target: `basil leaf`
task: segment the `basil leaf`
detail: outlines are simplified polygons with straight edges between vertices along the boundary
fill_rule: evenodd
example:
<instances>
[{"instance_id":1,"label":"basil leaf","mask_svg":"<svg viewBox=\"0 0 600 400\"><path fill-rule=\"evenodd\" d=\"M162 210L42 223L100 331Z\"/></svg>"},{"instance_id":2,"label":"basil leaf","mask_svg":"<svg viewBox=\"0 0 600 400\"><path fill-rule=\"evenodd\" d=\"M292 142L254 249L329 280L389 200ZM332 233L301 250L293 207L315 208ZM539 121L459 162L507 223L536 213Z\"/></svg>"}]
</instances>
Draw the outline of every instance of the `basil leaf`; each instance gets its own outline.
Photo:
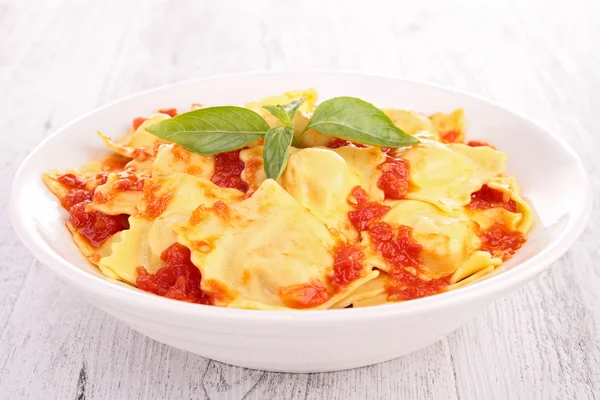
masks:
<instances>
[{"instance_id":1,"label":"basil leaf","mask_svg":"<svg viewBox=\"0 0 600 400\"><path fill-rule=\"evenodd\" d=\"M292 126L280 126L269 129L264 138L263 153L264 168L267 178L277 180L281 175L285 169L288 161L289 151L294 135L294 131Z\"/></svg>"},{"instance_id":2,"label":"basil leaf","mask_svg":"<svg viewBox=\"0 0 600 400\"><path fill-rule=\"evenodd\" d=\"M266 109L277 118L286 126L291 124L294 117L298 109L304 101L305 99L303 96L285 105L279 105L271 106L273 105L262 106Z\"/></svg>"},{"instance_id":3,"label":"basil leaf","mask_svg":"<svg viewBox=\"0 0 600 400\"><path fill-rule=\"evenodd\" d=\"M404 132L393 123L389 117L372 104L360 99L352 97L337 97L325 101L316 108L304 131L311 128L321 133L364 144L389 147L403 147L419 143L418 139Z\"/></svg>"},{"instance_id":4,"label":"basil leaf","mask_svg":"<svg viewBox=\"0 0 600 400\"><path fill-rule=\"evenodd\" d=\"M181 114L153 125L147 126L146 131L164 140L178 144L195 153L208 155L240 149L264 136L269 129L267 122L258 114L253 111L241 107L231 106L221 106L200 109Z\"/></svg>"}]
</instances>

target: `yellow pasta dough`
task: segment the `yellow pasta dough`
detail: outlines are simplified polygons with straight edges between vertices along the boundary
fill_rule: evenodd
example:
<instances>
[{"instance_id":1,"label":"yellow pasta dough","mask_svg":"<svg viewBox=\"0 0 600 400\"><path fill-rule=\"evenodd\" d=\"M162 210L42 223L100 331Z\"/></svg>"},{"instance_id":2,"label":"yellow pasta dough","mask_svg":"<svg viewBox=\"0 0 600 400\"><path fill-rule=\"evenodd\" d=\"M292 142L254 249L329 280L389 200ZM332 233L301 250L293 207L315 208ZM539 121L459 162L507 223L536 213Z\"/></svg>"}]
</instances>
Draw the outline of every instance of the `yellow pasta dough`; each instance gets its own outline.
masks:
<instances>
[{"instance_id":1,"label":"yellow pasta dough","mask_svg":"<svg viewBox=\"0 0 600 400\"><path fill-rule=\"evenodd\" d=\"M102 161L92 161L80 169L50 170L41 177L65 210L65 223L81 253L108 278L121 280L146 291L168 298L217 306L262 310L321 309L371 306L414 299L459 288L489 277L524 244L532 227L534 212L514 177L506 176L507 155L489 146L472 147L464 144L466 133L465 110L427 114L390 108L377 115L418 139L420 143L405 147L389 148L354 143L306 127L318 103L315 89L288 92L244 104L273 127L284 124L263 106L278 106L305 98L290 123L295 132L285 167L276 182L265 173L265 144L262 138L242 148L232 146L227 154L202 155L156 137L149 127L170 119L174 113L168 110L138 119L122 137L112 139L98 131L101 141L114 153Z\"/></svg>"}]
</instances>

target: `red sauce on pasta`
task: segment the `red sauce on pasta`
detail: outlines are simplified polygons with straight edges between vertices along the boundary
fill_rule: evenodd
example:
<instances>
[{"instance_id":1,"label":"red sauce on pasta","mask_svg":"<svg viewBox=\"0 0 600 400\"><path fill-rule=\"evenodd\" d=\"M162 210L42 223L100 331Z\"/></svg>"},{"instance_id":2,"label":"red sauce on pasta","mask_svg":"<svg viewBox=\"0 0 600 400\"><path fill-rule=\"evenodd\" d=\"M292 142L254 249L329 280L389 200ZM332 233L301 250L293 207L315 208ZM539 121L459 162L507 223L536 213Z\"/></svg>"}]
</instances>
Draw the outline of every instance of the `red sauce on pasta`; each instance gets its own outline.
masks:
<instances>
[{"instance_id":1,"label":"red sauce on pasta","mask_svg":"<svg viewBox=\"0 0 600 400\"><path fill-rule=\"evenodd\" d=\"M383 217L390 209L390 207L374 202L369 202L367 199L367 193L360 186L356 186L352 190L348 199L349 204L353 205L354 210L348 212L348 219L356 230L359 233L367 229L369 225Z\"/></svg>"},{"instance_id":2,"label":"red sauce on pasta","mask_svg":"<svg viewBox=\"0 0 600 400\"><path fill-rule=\"evenodd\" d=\"M105 192L98 191L94 192L93 199L94 203L99 204L105 203L113 199L119 192L136 191L142 191L144 186L144 180L126 170L119 174L119 178L113 183L109 191ZM106 183L108 177L103 177L103 183Z\"/></svg>"},{"instance_id":3,"label":"red sauce on pasta","mask_svg":"<svg viewBox=\"0 0 600 400\"><path fill-rule=\"evenodd\" d=\"M388 284L386 287L389 300L410 300L430 296L439 293L450 284L451 275L443 277L437 279L425 280L403 268L398 268L390 271Z\"/></svg>"},{"instance_id":4,"label":"red sauce on pasta","mask_svg":"<svg viewBox=\"0 0 600 400\"><path fill-rule=\"evenodd\" d=\"M191 215L189 219L189 224L193 226L197 225L204 220L204 216L207 211L212 211L216 216L225 221L229 220L229 208L226 203L218 199L211 207L207 207L203 205L198 206L197 208L193 210Z\"/></svg>"},{"instance_id":5,"label":"red sauce on pasta","mask_svg":"<svg viewBox=\"0 0 600 400\"><path fill-rule=\"evenodd\" d=\"M223 220L227 221L229 217L229 208L226 203L220 200L218 200L213 204L212 208L217 216Z\"/></svg>"},{"instance_id":6,"label":"red sauce on pasta","mask_svg":"<svg viewBox=\"0 0 600 400\"><path fill-rule=\"evenodd\" d=\"M478 140L472 140L468 142L467 141L467 145L471 147L481 147L486 146L496 149L496 147L492 145L487 142Z\"/></svg>"},{"instance_id":7,"label":"red sauce on pasta","mask_svg":"<svg viewBox=\"0 0 600 400\"><path fill-rule=\"evenodd\" d=\"M389 300L410 300L436 294L449 285L450 277L448 276L437 279L424 279L417 275L420 271L422 246L414 241L411 236L412 228L401 225L395 231L391 225L380 221L368 230L374 247L387 262L390 266L389 277L386 287Z\"/></svg>"},{"instance_id":8,"label":"red sauce on pasta","mask_svg":"<svg viewBox=\"0 0 600 400\"><path fill-rule=\"evenodd\" d=\"M495 224L486 230L480 233L481 245L481 250L489 252L492 256L500 258L504 261L508 260L514 255L516 251L522 247L526 240L522 233L517 231L510 231L500 224Z\"/></svg>"},{"instance_id":9,"label":"red sauce on pasta","mask_svg":"<svg viewBox=\"0 0 600 400\"><path fill-rule=\"evenodd\" d=\"M88 183L84 180L72 174L65 174L57 177L57 181L66 186L69 190L62 200L62 206L70 212L69 221L74 229L85 238L92 247L98 247L107 239L116 233L129 227L128 220L126 215L109 215L96 211L87 212L85 208L91 201L94 194L94 190L87 190ZM100 173L95 179L95 184L100 184L104 175Z\"/></svg>"},{"instance_id":10,"label":"red sauce on pasta","mask_svg":"<svg viewBox=\"0 0 600 400\"><path fill-rule=\"evenodd\" d=\"M335 137L327 146L329 148L333 148L331 149L338 148L348 146L350 146L358 148L366 148L369 146L362 144L353 142L343 139Z\"/></svg>"},{"instance_id":11,"label":"red sauce on pasta","mask_svg":"<svg viewBox=\"0 0 600 400\"><path fill-rule=\"evenodd\" d=\"M161 195L156 195L160 190L160 185L151 182L143 185L144 198L146 202L145 216L150 219L154 219L161 215L165 210L171 200L174 194L171 192Z\"/></svg>"},{"instance_id":12,"label":"red sauce on pasta","mask_svg":"<svg viewBox=\"0 0 600 400\"><path fill-rule=\"evenodd\" d=\"M108 173L104 172L97 174L95 178L96 184L97 187L106 183L108 179Z\"/></svg>"},{"instance_id":13,"label":"red sauce on pasta","mask_svg":"<svg viewBox=\"0 0 600 400\"><path fill-rule=\"evenodd\" d=\"M243 192L248 191L248 186L241 178L241 174L244 169L244 162L239 158L240 150L230 152L220 153L215 156L215 170L211 180L212 182L221 187L228 188L235 188Z\"/></svg>"},{"instance_id":14,"label":"red sauce on pasta","mask_svg":"<svg viewBox=\"0 0 600 400\"><path fill-rule=\"evenodd\" d=\"M351 192L348 201L355 209L347 213L349 220L359 233L366 230L370 234L372 246L390 266L389 277L386 289L390 300L409 300L427 296L438 293L450 284L450 276L443 277L438 279L427 279L420 276L422 262L421 257L422 246L411 237L412 228L401 225L396 230L389 224L379 220L386 214L390 207L374 202L368 202L366 192L358 185ZM347 253L354 254L346 265L350 265L349 271L343 271L354 277L360 271L359 266L364 259L349 249L339 255L343 256ZM344 261L342 256L339 261ZM336 276L334 265L334 277Z\"/></svg>"},{"instance_id":15,"label":"red sauce on pasta","mask_svg":"<svg viewBox=\"0 0 600 400\"><path fill-rule=\"evenodd\" d=\"M480 190L471 194L471 202L468 204L468 208L485 210L491 208L502 207L513 213L517 211L516 203L501 191L491 188L484 184Z\"/></svg>"},{"instance_id":16,"label":"red sauce on pasta","mask_svg":"<svg viewBox=\"0 0 600 400\"><path fill-rule=\"evenodd\" d=\"M63 185L71 189L82 189L86 187L86 181L78 177L73 174L68 173L58 177L57 180Z\"/></svg>"},{"instance_id":17,"label":"red sauce on pasta","mask_svg":"<svg viewBox=\"0 0 600 400\"><path fill-rule=\"evenodd\" d=\"M69 210L75 205L82 202L92 200L93 192L83 189L72 189L62 200L61 204L65 209Z\"/></svg>"},{"instance_id":18,"label":"red sauce on pasta","mask_svg":"<svg viewBox=\"0 0 600 400\"><path fill-rule=\"evenodd\" d=\"M398 200L403 198L409 190L409 164L403 159L387 156L387 160L378 167L382 170L382 174L378 180L377 185L384 193L386 199Z\"/></svg>"},{"instance_id":19,"label":"red sauce on pasta","mask_svg":"<svg viewBox=\"0 0 600 400\"><path fill-rule=\"evenodd\" d=\"M174 117L177 115L177 111L176 108L162 108L157 111L160 113L161 113L169 115L170 117Z\"/></svg>"},{"instance_id":20,"label":"red sauce on pasta","mask_svg":"<svg viewBox=\"0 0 600 400\"><path fill-rule=\"evenodd\" d=\"M70 216L69 220L73 227L83 236L84 236L92 247L98 247L106 240L116 233L129 228L128 219L128 215L107 215L98 211L87 212L84 207L91 202L89 200L85 200L70 207Z\"/></svg>"},{"instance_id":21,"label":"red sauce on pasta","mask_svg":"<svg viewBox=\"0 0 600 400\"><path fill-rule=\"evenodd\" d=\"M331 295L319 280L316 279L309 283L298 284L280 288L276 291L279 297L286 306L299 309L310 308L318 306L324 303L330 299Z\"/></svg>"},{"instance_id":22,"label":"red sauce on pasta","mask_svg":"<svg viewBox=\"0 0 600 400\"><path fill-rule=\"evenodd\" d=\"M132 126L134 130L137 130L141 124L145 122L147 119L148 118L138 117L132 121Z\"/></svg>"},{"instance_id":23,"label":"red sauce on pasta","mask_svg":"<svg viewBox=\"0 0 600 400\"><path fill-rule=\"evenodd\" d=\"M363 269L362 264L365 259L364 253L359 245L346 245L342 244L335 248L333 271L333 275L330 279L330 283L337 292L345 287L351 282L361 277Z\"/></svg>"},{"instance_id":24,"label":"red sauce on pasta","mask_svg":"<svg viewBox=\"0 0 600 400\"><path fill-rule=\"evenodd\" d=\"M162 252L161 258L166 264L153 274L149 273L143 266L137 268L138 275L136 284L139 289L165 297L169 298L193 303L208 304L212 304L210 297L202 291L200 286L202 277L200 271L191 261L191 253L189 249L179 243L175 243Z\"/></svg>"},{"instance_id":25,"label":"red sauce on pasta","mask_svg":"<svg viewBox=\"0 0 600 400\"><path fill-rule=\"evenodd\" d=\"M133 159L138 162L142 162L146 161L152 157L153 155L152 153L143 148L137 148L133 151L132 155Z\"/></svg>"},{"instance_id":26,"label":"red sauce on pasta","mask_svg":"<svg viewBox=\"0 0 600 400\"><path fill-rule=\"evenodd\" d=\"M452 143L456 142L457 139L459 134L457 131L452 130L450 131L441 133L441 138L442 142L447 143Z\"/></svg>"},{"instance_id":27,"label":"red sauce on pasta","mask_svg":"<svg viewBox=\"0 0 600 400\"><path fill-rule=\"evenodd\" d=\"M132 174L125 174L116 181L113 186L112 185L113 190L122 191L142 191L144 187L144 179L139 179L136 175Z\"/></svg>"}]
</instances>

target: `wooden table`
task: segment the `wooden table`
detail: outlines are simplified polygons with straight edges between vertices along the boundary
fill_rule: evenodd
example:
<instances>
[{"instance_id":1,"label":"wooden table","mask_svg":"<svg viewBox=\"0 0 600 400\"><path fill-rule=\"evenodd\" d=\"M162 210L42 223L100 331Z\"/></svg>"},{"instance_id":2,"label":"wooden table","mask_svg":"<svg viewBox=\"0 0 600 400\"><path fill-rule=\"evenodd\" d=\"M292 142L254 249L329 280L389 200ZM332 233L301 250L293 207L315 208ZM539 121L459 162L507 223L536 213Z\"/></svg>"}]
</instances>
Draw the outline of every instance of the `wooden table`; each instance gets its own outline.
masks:
<instances>
[{"instance_id":1,"label":"wooden table","mask_svg":"<svg viewBox=\"0 0 600 400\"><path fill-rule=\"evenodd\" d=\"M583 399L600 397L600 238L600 210L596 206L587 230L567 254L538 279L493 305L484 314L443 340L414 354L375 366L337 373L303 374L266 373L228 366L177 350L146 338L83 302L68 286L36 262L16 237L9 223L6 205L12 177L21 160L48 134L77 116L107 102L138 91L184 79L241 71L320 68L352 70L402 76L451 85L498 101L537 120L567 138L584 161L596 193L600 192L600 8L599 1L506 1L497 6L480 2L365 2L197 1L37 1L0 0L0 326L0 399L242 399L329 399L372 398L441 399Z\"/></svg>"}]
</instances>

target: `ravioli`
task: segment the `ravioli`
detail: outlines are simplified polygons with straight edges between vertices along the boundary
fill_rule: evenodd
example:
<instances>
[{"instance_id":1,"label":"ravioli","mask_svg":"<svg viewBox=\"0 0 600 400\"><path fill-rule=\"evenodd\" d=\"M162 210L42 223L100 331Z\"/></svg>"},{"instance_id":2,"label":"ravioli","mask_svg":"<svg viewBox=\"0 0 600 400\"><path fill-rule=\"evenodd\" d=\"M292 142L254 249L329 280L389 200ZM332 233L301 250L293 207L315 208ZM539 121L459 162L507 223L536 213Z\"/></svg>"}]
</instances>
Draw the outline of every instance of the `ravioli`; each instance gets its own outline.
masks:
<instances>
[{"instance_id":1,"label":"ravioli","mask_svg":"<svg viewBox=\"0 0 600 400\"><path fill-rule=\"evenodd\" d=\"M486 229L498 221L504 221L510 230L518 231L524 234L528 233L531 228L533 221L533 212L530 205L521 197L521 190L516 181L513 177L496 177L487 182L487 186L504 193L509 198L515 202L516 206L516 213L511 213L502 208L497 208L473 213L472 218L479 224L482 229Z\"/></svg>"},{"instance_id":2,"label":"ravioli","mask_svg":"<svg viewBox=\"0 0 600 400\"><path fill-rule=\"evenodd\" d=\"M299 151L289 157L288 165L281 178L281 186L302 205L332 230L342 234L349 238L356 238L356 233L347 218L347 213L352 209L346 200L352 188L362 183L359 175L350 168L343 157L331 150L318 148L307 148Z\"/></svg>"},{"instance_id":3,"label":"ravioli","mask_svg":"<svg viewBox=\"0 0 600 400\"><path fill-rule=\"evenodd\" d=\"M424 271L430 278L438 278L452 273L458 269L471 253L479 247L480 243L475 231L473 222L462 212L446 213L434 206L425 202L412 200L402 200L396 202L388 213L381 220L393 226L403 225L412 228L412 238L423 247L421 254ZM389 272L389 265L374 252L369 261L382 270ZM368 234L366 234L365 246L372 248Z\"/></svg>"},{"instance_id":4,"label":"ravioli","mask_svg":"<svg viewBox=\"0 0 600 400\"><path fill-rule=\"evenodd\" d=\"M200 206L210 207L217 201L223 201L227 203L243 200L243 194L235 189L222 188L205 179L181 173L174 173L167 176L154 177L146 181L144 185L144 193L138 208L137 213L129 218L130 228L122 233L121 239L113 244L110 256L101 259L99 263L101 267L111 270L116 276L130 283L135 283L137 276L136 268L143 265L149 272L154 272L164 264L160 258L161 253L172 244L176 242L177 236L174 230L175 225L182 223L189 218L193 210Z\"/></svg>"},{"instance_id":5,"label":"ravioli","mask_svg":"<svg viewBox=\"0 0 600 400\"><path fill-rule=\"evenodd\" d=\"M129 215L136 213L137 206L142 198L143 181L146 175L142 174L136 174L131 171L125 171L121 172L108 174L106 182L96 188L92 199L92 203L86 207L89 210L99 211L105 214L110 215L128 214Z\"/></svg>"},{"instance_id":6,"label":"ravioli","mask_svg":"<svg viewBox=\"0 0 600 400\"><path fill-rule=\"evenodd\" d=\"M148 133L147 127L171 118L169 110L134 120L132 129L116 140L97 132L112 154L103 160L91 162L79 169L47 171L42 180L70 214L66 224L83 256L99 268L104 275L155 294L179 300L224 307L263 310L283 310L356 308L409 300L453 290L491 277L525 243L527 234L533 229L533 211L514 177L506 175L507 155L490 146L472 147L464 144L467 131L464 110L430 114L398 109L382 110L397 127L421 141L409 147L386 148L355 143L306 128L317 103L316 90L291 91L244 105L262 116L271 127L283 125L263 106L284 105L302 97L306 98L293 118L294 137L287 162L278 180L266 179L262 139L226 154L200 155ZM194 103L193 110L204 106Z\"/></svg>"},{"instance_id":7,"label":"ravioli","mask_svg":"<svg viewBox=\"0 0 600 400\"><path fill-rule=\"evenodd\" d=\"M268 307L280 307L286 305L277 292L295 285L308 285L317 280L327 291L332 291L328 283L333 263L332 251L342 239L334 234L316 217L303 207L274 181L269 179L263 182L257 191L249 199L228 206L226 217L211 209L202 207L194 212L196 217L180 227L178 231L178 240L192 250L192 262L200 268L203 277L202 290L216 297L216 304L225 306L232 302L252 302L256 308L258 303ZM315 307L324 308L338 299L340 295L334 295L329 299ZM214 294L214 287L223 288L227 295Z\"/></svg>"},{"instance_id":8,"label":"ravioli","mask_svg":"<svg viewBox=\"0 0 600 400\"><path fill-rule=\"evenodd\" d=\"M386 161L386 155L377 147L358 148L351 146L346 146L330 150L341 156L345 161L348 167L355 175L359 177L360 185L367 193L370 201L380 202L384 200L384 196L383 192L378 186L378 181L382 173L378 167Z\"/></svg>"},{"instance_id":9,"label":"ravioli","mask_svg":"<svg viewBox=\"0 0 600 400\"><path fill-rule=\"evenodd\" d=\"M439 142L422 138L421 143L403 151L398 155L409 163L411 188L405 198L429 202L444 211L453 211L468 204L472 193L478 190L491 179L500 175L506 170L506 155L489 147L471 147L460 144L445 145Z\"/></svg>"}]
</instances>

